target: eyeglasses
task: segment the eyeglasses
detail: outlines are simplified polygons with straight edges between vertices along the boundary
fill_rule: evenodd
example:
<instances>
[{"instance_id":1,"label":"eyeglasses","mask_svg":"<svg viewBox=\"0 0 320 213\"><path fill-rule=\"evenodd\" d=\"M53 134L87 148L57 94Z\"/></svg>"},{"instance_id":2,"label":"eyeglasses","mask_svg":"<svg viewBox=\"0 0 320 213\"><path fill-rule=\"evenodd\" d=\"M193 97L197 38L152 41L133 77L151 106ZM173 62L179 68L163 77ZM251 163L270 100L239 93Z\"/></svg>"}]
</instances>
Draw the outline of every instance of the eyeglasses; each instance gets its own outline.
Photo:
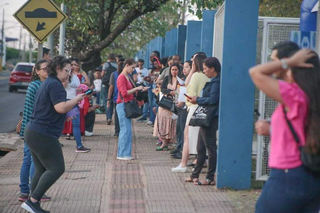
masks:
<instances>
[{"instance_id":1,"label":"eyeglasses","mask_svg":"<svg viewBox=\"0 0 320 213\"><path fill-rule=\"evenodd\" d=\"M42 69L39 69L47 72L49 70L46 68L40 68Z\"/></svg>"},{"instance_id":2,"label":"eyeglasses","mask_svg":"<svg viewBox=\"0 0 320 213\"><path fill-rule=\"evenodd\" d=\"M65 69L63 70L65 70L70 74L72 70L70 69L63 68Z\"/></svg>"}]
</instances>

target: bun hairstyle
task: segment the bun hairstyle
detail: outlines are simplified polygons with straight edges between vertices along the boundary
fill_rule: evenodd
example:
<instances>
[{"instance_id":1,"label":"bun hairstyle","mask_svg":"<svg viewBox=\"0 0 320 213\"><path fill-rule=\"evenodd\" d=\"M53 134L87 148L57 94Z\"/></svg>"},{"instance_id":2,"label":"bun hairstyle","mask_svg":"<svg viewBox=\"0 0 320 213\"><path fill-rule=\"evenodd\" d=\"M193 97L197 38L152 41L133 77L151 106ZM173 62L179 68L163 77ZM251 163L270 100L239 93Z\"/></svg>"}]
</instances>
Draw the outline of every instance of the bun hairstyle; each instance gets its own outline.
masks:
<instances>
[{"instance_id":1,"label":"bun hairstyle","mask_svg":"<svg viewBox=\"0 0 320 213\"><path fill-rule=\"evenodd\" d=\"M40 80L40 78L36 71L36 70L40 70L41 69L41 65L44 63L48 63L48 61L44 59L40 59L42 60L37 61L34 66L32 72L32 74L31 81Z\"/></svg>"},{"instance_id":2,"label":"bun hairstyle","mask_svg":"<svg viewBox=\"0 0 320 213\"><path fill-rule=\"evenodd\" d=\"M208 57L210 58L206 58L203 62L208 68L214 68L217 73L220 73L221 71L221 65L219 61L216 57Z\"/></svg>"},{"instance_id":3,"label":"bun hairstyle","mask_svg":"<svg viewBox=\"0 0 320 213\"><path fill-rule=\"evenodd\" d=\"M57 75L57 68L62 69L68 64L71 64L71 61L63 56L59 55L57 56L55 56L49 63L47 67L48 73L50 75Z\"/></svg>"}]
</instances>

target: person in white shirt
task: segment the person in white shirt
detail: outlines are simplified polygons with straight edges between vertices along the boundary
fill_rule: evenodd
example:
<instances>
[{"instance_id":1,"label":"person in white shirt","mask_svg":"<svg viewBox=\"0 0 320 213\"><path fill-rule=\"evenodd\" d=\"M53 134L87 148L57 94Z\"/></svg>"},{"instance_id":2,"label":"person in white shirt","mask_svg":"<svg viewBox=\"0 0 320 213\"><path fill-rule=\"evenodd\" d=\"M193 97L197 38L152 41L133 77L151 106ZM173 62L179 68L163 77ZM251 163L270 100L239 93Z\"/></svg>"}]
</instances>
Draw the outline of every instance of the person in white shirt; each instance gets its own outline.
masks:
<instances>
[{"instance_id":1,"label":"person in white shirt","mask_svg":"<svg viewBox=\"0 0 320 213\"><path fill-rule=\"evenodd\" d=\"M138 75L138 83L142 84L143 82L143 78L146 76L148 76L148 69L147 69L143 67L144 65L144 61L143 59L139 59L138 62L138 67L134 69L137 71Z\"/></svg>"},{"instance_id":2,"label":"person in white shirt","mask_svg":"<svg viewBox=\"0 0 320 213\"><path fill-rule=\"evenodd\" d=\"M95 79L93 82L95 89L96 93L95 96L97 97L96 101L97 102L95 103L100 105L100 94L102 83L101 76L102 66L100 66L96 68L95 71L94 75Z\"/></svg>"}]
</instances>

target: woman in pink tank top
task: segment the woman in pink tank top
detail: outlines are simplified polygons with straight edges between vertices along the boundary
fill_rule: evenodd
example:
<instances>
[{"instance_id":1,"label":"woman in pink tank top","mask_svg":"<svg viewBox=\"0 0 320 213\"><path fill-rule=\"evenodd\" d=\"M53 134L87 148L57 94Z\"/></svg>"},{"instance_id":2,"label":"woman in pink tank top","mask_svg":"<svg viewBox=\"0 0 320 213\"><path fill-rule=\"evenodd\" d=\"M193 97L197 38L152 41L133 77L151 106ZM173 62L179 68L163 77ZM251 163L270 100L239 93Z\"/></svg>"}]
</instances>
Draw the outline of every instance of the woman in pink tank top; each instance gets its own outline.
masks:
<instances>
[{"instance_id":1,"label":"woman in pink tank top","mask_svg":"<svg viewBox=\"0 0 320 213\"><path fill-rule=\"evenodd\" d=\"M319 58L316 53L306 49L296 52L291 58L274 61L266 64L258 65L250 69L250 75L255 85L268 96L279 103L272 116L271 123L272 130L271 141L271 148L269 158L269 166L271 170L270 176L263 189L259 199L256 205L256 213L293 213L297 212L319 213L320 207L320 174L308 171L303 165L300 159L300 155L299 146L303 146L305 150L311 153L320 155L320 73ZM280 81L270 76L279 72L286 72L289 82ZM300 140L300 145L295 140L286 121L285 115L287 116Z\"/></svg>"}]
</instances>

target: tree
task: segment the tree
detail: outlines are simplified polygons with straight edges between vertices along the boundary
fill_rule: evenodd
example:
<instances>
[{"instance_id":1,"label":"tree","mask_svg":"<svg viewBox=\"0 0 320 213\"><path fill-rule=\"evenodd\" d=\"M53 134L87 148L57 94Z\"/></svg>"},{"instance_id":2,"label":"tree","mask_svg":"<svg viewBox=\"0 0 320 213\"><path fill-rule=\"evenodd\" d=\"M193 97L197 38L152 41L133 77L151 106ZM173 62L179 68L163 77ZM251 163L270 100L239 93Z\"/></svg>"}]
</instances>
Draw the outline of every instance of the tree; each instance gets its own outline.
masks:
<instances>
[{"instance_id":1,"label":"tree","mask_svg":"<svg viewBox=\"0 0 320 213\"><path fill-rule=\"evenodd\" d=\"M301 4L303 0L260 0L260 9L259 7L260 12L260 16L280 17L300 17L300 10Z\"/></svg>"},{"instance_id":2,"label":"tree","mask_svg":"<svg viewBox=\"0 0 320 213\"><path fill-rule=\"evenodd\" d=\"M125 33L130 33L130 25L137 19L143 22L145 18L150 18L150 13L157 11L171 0L69 0L65 2L68 9L67 13L70 19L67 22L66 43L66 47L68 54L79 58L83 63L83 69L90 69L100 64L101 62L100 52L114 43L117 37L121 36ZM222 1L220 0L191 0L198 8L195 14L200 15L199 11L206 7L218 6L216 5ZM62 0L57 0L58 4L62 2ZM183 3L179 0L178 4ZM150 22L151 26L155 24ZM117 40L121 41L121 37ZM136 23L137 27L140 24ZM151 35L150 40L153 39ZM177 7L177 13L179 8ZM123 42L129 42L127 40Z\"/></svg>"}]
</instances>

